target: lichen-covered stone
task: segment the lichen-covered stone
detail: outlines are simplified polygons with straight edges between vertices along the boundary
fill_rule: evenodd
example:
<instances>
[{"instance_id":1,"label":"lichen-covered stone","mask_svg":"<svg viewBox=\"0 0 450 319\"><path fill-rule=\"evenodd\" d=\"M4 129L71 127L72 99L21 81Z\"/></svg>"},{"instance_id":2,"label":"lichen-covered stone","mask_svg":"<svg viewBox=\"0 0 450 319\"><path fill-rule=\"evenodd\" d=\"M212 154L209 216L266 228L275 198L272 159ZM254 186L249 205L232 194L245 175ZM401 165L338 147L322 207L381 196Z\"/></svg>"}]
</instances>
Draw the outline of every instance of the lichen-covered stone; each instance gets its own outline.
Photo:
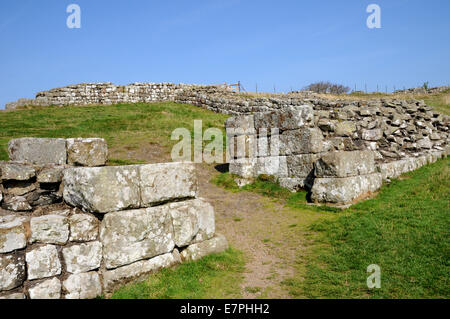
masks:
<instances>
[{"instance_id":1,"label":"lichen-covered stone","mask_svg":"<svg viewBox=\"0 0 450 319\"><path fill-rule=\"evenodd\" d=\"M298 129L307 126L314 121L314 113L313 109L311 105L300 105L298 106L288 106L281 111L267 112L260 112L254 114L255 129L258 130L262 128L268 129L272 128L276 128L290 130Z\"/></svg>"},{"instance_id":2,"label":"lichen-covered stone","mask_svg":"<svg viewBox=\"0 0 450 319\"><path fill-rule=\"evenodd\" d=\"M87 166L91 167L98 166L102 166L106 164L107 159L108 155L108 151L107 144L105 140L101 138L77 138L73 139L67 139L67 160L69 165L80 166Z\"/></svg>"},{"instance_id":3,"label":"lichen-covered stone","mask_svg":"<svg viewBox=\"0 0 450 319\"><path fill-rule=\"evenodd\" d=\"M157 203L165 202L171 200L187 198L194 198L197 196L198 188L198 181L195 171L195 167L193 163L165 163L161 164L157 164L141 165L138 167L139 171L140 183L141 207L146 207L151 206Z\"/></svg>"},{"instance_id":4,"label":"lichen-covered stone","mask_svg":"<svg viewBox=\"0 0 450 319\"><path fill-rule=\"evenodd\" d=\"M99 276L97 272L88 272L90 273L71 274L67 279L63 281L63 286L65 293L65 299L94 299L102 294L102 289Z\"/></svg>"},{"instance_id":5,"label":"lichen-covered stone","mask_svg":"<svg viewBox=\"0 0 450 319\"><path fill-rule=\"evenodd\" d=\"M139 281L145 279L149 273L158 271L162 268L166 268L172 266L181 262L181 259L177 249L172 252L157 256L150 259L136 262L135 263L111 270L106 270L102 272L103 278L104 293L111 293L116 288L132 280L135 281Z\"/></svg>"},{"instance_id":6,"label":"lichen-covered stone","mask_svg":"<svg viewBox=\"0 0 450 319\"><path fill-rule=\"evenodd\" d=\"M50 168L45 168L40 171L37 175L37 182L42 183L60 183L62 180L64 167L52 167Z\"/></svg>"},{"instance_id":7,"label":"lichen-covered stone","mask_svg":"<svg viewBox=\"0 0 450 319\"><path fill-rule=\"evenodd\" d=\"M380 129L375 129L367 130L363 129L361 135L363 140L372 141L376 141L380 140L383 136L383 131Z\"/></svg>"},{"instance_id":8,"label":"lichen-covered stone","mask_svg":"<svg viewBox=\"0 0 450 319\"><path fill-rule=\"evenodd\" d=\"M2 206L5 210L16 211L16 212L23 211L31 211L32 207L24 196L12 196L8 195L3 199Z\"/></svg>"},{"instance_id":9,"label":"lichen-covered stone","mask_svg":"<svg viewBox=\"0 0 450 319\"><path fill-rule=\"evenodd\" d=\"M356 125L354 122L350 121L344 121L342 122L338 122L336 125L335 132L337 136L350 137L352 136L355 131L356 133Z\"/></svg>"},{"instance_id":10,"label":"lichen-covered stone","mask_svg":"<svg viewBox=\"0 0 450 319\"><path fill-rule=\"evenodd\" d=\"M0 253L4 253L11 252L15 250L24 248L27 245L26 232L24 224L24 219L19 217L11 221L4 223L0 223Z\"/></svg>"},{"instance_id":11,"label":"lichen-covered stone","mask_svg":"<svg viewBox=\"0 0 450 319\"><path fill-rule=\"evenodd\" d=\"M5 181L7 180L22 181L27 181L35 177L36 173L34 168L30 166L20 164L12 163L0 163L0 165L1 179Z\"/></svg>"},{"instance_id":12,"label":"lichen-covered stone","mask_svg":"<svg viewBox=\"0 0 450 319\"><path fill-rule=\"evenodd\" d=\"M106 214L101 225L100 237L103 245L103 254L106 267L110 269L129 264L136 261L152 257L169 252L175 247L172 220L169 211L168 205L142 209L117 212Z\"/></svg>"},{"instance_id":13,"label":"lichen-covered stone","mask_svg":"<svg viewBox=\"0 0 450 319\"><path fill-rule=\"evenodd\" d=\"M381 174L377 173L372 174L341 178L317 178L314 180L314 184L311 191L311 200L315 202L324 203L331 203L344 204L349 203L359 197L368 193L377 191L382 186L382 179Z\"/></svg>"},{"instance_id":14,"label":"lichen-covered stone","mask_svg":"<svg viewBox=\"0 0 450 319\"><path fill-rule=\"evenodd\" d=\"M56 247L57 246L51 245L48 245L36 248L26 253L26 258L28 277L27 275L28 280L44 278L55 276L61 274L61 265Z\"/></svg>"},{"instance_id":15,"label":"lichen-covered stone","mask_svg":"<svg viewBox=\"0 0 450 319\"><path fill-rule=\"evenodd\" d=\"M27 290L31 299L61 299L61 284L60 280L56 278L52 278L35 285Z\"/></svg>"},{"instance_id":16,"label":"lichen-covered stone","mask_svg":"<svg viewBox=\"0 0 450 319\"><path fill-rule=\"evenodd\" d=\"M67 218L63 216L57 215L43 215L45 216L35 217L31 218L30 222L31 234L30 242L35 242L64 245L68 241L69 235L69 223Z\"/></svg>"},{"instance_id":17,"label":"lichen-covered stone","mask_svg":"<svg viewBox=\"0 0 450 319\"><path fill-rule=\"evenodd\" d=\"M270 157L265 157L257 158L255 168L256 172L256 176L263 175L269 175L279 177L288 177L288 169L287 165L286 156L272 156Z\"/></svg>"},{"instance_id":18,"label":"lichen-covered stone","mask_svg":"<svg viewBox=\"0 0 450 319\"><path fill-rule=\"evenodd\" d=\"M65 201L69 204L82 209L87 212L104 213L139 207L140 203L139 174L139 170L138 166L130 165L132 166L108 167L95 167L91 168L85 167L65 169L63 180L64 187L63 196Z\"/></svg>"},{"instance_id":19,"label":"lichen-covered stone","mask_svg":"<svg viewBox=\"0 0 450 319\"><path fill-rule=\"evenodd\" d=\"M214 236L215 228L215 219L213 206L201 199L196 199L187 201L169 204L169 211L173 221L174 237L175 245L178 247L183 247L193 243L206 240L211 238Z\"/></svg>"},{"instance_id":20,"label":"lichen-covered stone","mask_svg":"<svg viewBox=\"0 0 450 319\"><path fill-rule=\"evenodd\" d=\"M332 152L322 155L319 160L315 162L315 177L347 177L374 173L376 169L373 151L358 151L344 152Z\"/></svg>"},{"instance_id":21,"label":"lichen-covered stone","mask_svg":"<svg viewBox=\"0 0 450 319\"><path fill-rule=\"evenodd\" d=\"M257 161L256 158L241 158L234 160L230 161L229 168L229 173L235 175L240 176L244 178L251 178L255 177L256 171L256 165Z\"/></svg>"},{"instance_id":22,"label":"lichen-covered stone","mask_svg":"<svg viewBox=\"0 0 450 319\"><path fill-rule=\"evenodd\" d=\"M66 152L66 140L57 138L21 138L10 140L9 145L9 156L10 160L42 165L49 164L58 164L56 165L66 164L67 159Z\"/></svg>"},{"instance_id":23,"label":"lichen-covered stone","mask_svg":"<svg viewBox=\"0 0 450 319\"><path fill-rule=\"evenodd\" d=\"M287 131L280 135L280 155L292 155L303 154L318 153L323 151L324 143L323 139L323 135L319 128L302 128L302 129Z\"/></svg>"},{"instance_id":24,"label":"lichen-covered stone","mask_svg":"<svg viewBox=\"0 0 450 319\"><path fill-rule=\"evenodd\" d=\"M288 172L288 177L299 178L305 178L313 175L314 167L314 163L320 158L320 154L303 154L299 155L295 155L286 157Z\"/></svg>"},{"instance_id":25,"label":"lichen-covered stone","mask_svg":"<svg viewBox=\"0 0 450 319\"><path fill-rule=\"evenodd\" d=\"M228 249L228 243L226 239L223 235L217 235L211 239L204 241L199 243L193 244L189 246L181 252L181 260L192 261L197 260L210 254L215 253L219 253L227 249Z\"/></svg>"},{"instance_id":26,"label":"lichen-covered stone","mask_svg":"<svg viewBox=\"0 0 450 319\"><path fill-rule=\"evenodd\" d=\"M87 272L99 268L101 263L102 257L102 245L99 241L94 242L84 243L67 247L62 250L65 263L67 271L71 273L78 273Z\"/></svg>"},{"instance_id":27,"label":"lichen-covered stone","mask_svg":"<svg viewBox=\"0 0 450 319\"><path fill-rule=\"evenodd\" d=\"M21 286L25 279L25 262L23 256L9 255L0 255L0 291L7 291L15 288Z\"/></svg>"},{"instance_id":28,"label":"lichen-covered stone","mask_svg":"<svg viewBox=\"0 0 450 319\"><path fill-rule=\"evenodd\" d=\"M226 120L227 135L231 136L246 135L251 135L255 134L254 118L253 115L248 115L246 116L241 116L231 117Z\"/></svg>"},{"instance_id":29,"label":"lichen-covered stone","mask_svg":"<svg viewBox=\"0 0 450 319\"><path fill-rule=\"evenodd\" d=\"M30 181L9 181L8 183L4 185L5 187L5 191L8 195L17 196L22 196L27 194L36 190L36 185Z\"/></svg>"},{"instance_id":30,"label":"lichen-covered stone","mask_svg":"<svg viewBox=\"0 0 450 319\"><path fill-rule=\"evenodd\" d=\"M88 214L75 214L69 217L70 233L70 241L82 242L85 241L92 241L97 239L99 230L99 222L97 218L92 215Z\"/></svg>"}]
</instances>

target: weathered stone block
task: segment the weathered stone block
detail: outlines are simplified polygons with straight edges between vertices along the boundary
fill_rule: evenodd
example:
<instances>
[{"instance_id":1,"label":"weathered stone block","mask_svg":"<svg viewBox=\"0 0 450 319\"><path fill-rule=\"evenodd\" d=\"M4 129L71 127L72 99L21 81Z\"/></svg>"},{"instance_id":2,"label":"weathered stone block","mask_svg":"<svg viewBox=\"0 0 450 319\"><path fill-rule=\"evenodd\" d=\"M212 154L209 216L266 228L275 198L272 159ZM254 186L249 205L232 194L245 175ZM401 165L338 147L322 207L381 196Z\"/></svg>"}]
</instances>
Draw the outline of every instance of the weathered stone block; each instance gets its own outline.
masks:
<instances>
[{"instance_id":1,"label":"weathered stone block","mask_svg":"<svg viewBox=\"0 0 450 319\"><path fill-rule=\"evenodd\" d=\"M374 156L374 151L358 151L344 152L332 152L322 155L320 159L315 162L315 177L347 177L368 174L374 173L376 170Z\"/></svg>"},{"instance_id":2,"label":"weathered stone block","mask_svg":"<svg viewBox=\"0 0 450 319\"><path fill-rule=\"evenodd\" d=\"M70 275L67 279L63 281L63 286L65 293L66 291L65 299L94 299L102 294L102 289L99 276L97 272L91 272L87 273L83 273Z\"/></svg>"},{"instance_id":3,"label":"weathered stone block","mask_svg":"<svg viewBox=\"0 0 450 319\"><path fill-rule=\"evenodd\" d=\"M169 211L168 205L164 205L150 208L109 213L104 218L101 225L100 237L103 245L103 254L106 267L110 269L129 264L133 262L169 252L175 247L172 220Z\"/></svg>"},{"instance_id":4,"label":"weathered stone block","mask_svg":"<svg viewBox=\"0 0 450 319\"><path fill-rule=\"evenodd\" d=\"M206 240L211 238L214 236L215 228L215 219L213 206L201 199L193 200L169 204L169 211L173 221L174 237L176 247L183 247L193 243Z\"/></svg>"},{"instance_id":5,"label":"weathered stone block","mask_svg":"<svg viewBox=\"0 0 450 319\"><path fill-rule=\"evenodd\" d=\"M288 172L289 177L301 178L305 178L313 175L314 169L314 163L320 158L321 154L302 154L300 155L286 156Z\"/></svg>"},{"instance_id":6,"label":"weathered stone block","mask_svg":"<svg viewBox=\"0 0 450 319\"><path fill-rule=\"evenodd\" d=\"M21 293L11 293L6 295L0 296L0 299L6 300L5 299L13 300L17 299L18 300L22 299L26 299L26 298L25 294Z\"/></svg>"},{"instance_id":7,"label":"weathered stone block","mask_svg":"<svg viewBox=\"0 0 450 319\"><path fill-rule=\"evenodd\" d=\"M300 106L289 106L285 108L281 111L267 112L260 112L254 114L255 129L258 130L262 128L267 128L270 133L270 128L278 128L281 130L293 130L301 128L307 126L314 121L314 113L312 105L302 105Z\"/></svg>"},{"instance_id":8,"label":"weathered stone block","mask_svg":"<svg viewBox=\"0 0 450 319\"><path fill-rule=\"evenodd\" d=\"M105 293L111 293L115 288L127 283L132 280L137 281L145 279L149 273L158 271L158 270L172 266L176 264L181 263L181 259L177 249L174 249L173 253L168 253L151 258L151 259L139 261L116 269L103 271L103 285Z\"/></svg>"},{"instance_id":9,"label":"weathered stone block","mask_svg":"<svg viewBox=\"0 0 450 319\"><path fill-rule=\"evenodd\" d=\"M63 245L68 241L69 235L69 225L67 217L56 215L43 215L45 216L35 217L31 218L30 223L31 233L31 237L30 242L37 242L53 244L58 244Z\"/></svg>"},{"instance_id":10,"label":"weathered stone block","mask_svg":"<svg viewBox=\"0 0 450 319\"><path fill-rule=\"evenodd\" d=\"M13 289L20 286L24 282L25 278L25 264L23 256L7 255L0 255L0 291L5 291Z\"/></svg>"},{"instance_id":11,"label":"weathered stone block","mask_svg":"<svg viewBox=\"0 0 450 319\"><path fill-rule=\"evenodd\" d=\"M20 138L18 139L14 139L9 142L9 156L11 161L17 161L35 164L66 164L67 159L66 146L66 139L50 138Z\"/></svg>"},{"instance_id":12,"label":"weathered stone block","mask_svg":"<svg viewBox=\"0 0 450 319\"><path fill-rule=\"evenodd\" d=\"M107 144L105 140L101 138L76 138L74 139L67 139L67 160L69 165L80 166L87 166L91 167L98 166L102 166L106 164L108 155L108 151Z\"/></svg>"},{"instance_id":13,"label":"weathered stone block","mask_svg":"<svg viewBox=\"0 0 450 319\"><path fill-rule=\"evenodd\" d=\"M314 202L327 203L333 203L344 204L349 203L360 196L368 193L377 191L382 186L382 179L381 174L378 173L342 178L317 178L314 180L314 184L311 191L311 198Z\"/></svg>"},{"instance_id":14,"label":"weathered stone block","mask_svg":"<svg viewBox=\"0 0 450 319\"><path fill-rule=\"evenodd\" d=\"M181 252L181 259L188 261L197 260L210 254L215 253L219 253L227 249L228 249L228 243L226 239L223 235L216 235L215 237L209 240L199 243L193 244L189 246Z\"/></svg>"},{"instance_id":15,"label":"weathered stone block","mask_svg":"<svg viewBox=\"0 0 450 319\"><path fill-rule=\"evenodd\" d=\"M343 121L345 122L340 122L336 124L335 132L337 136L351 137L356 130L356 125L354 122L350 121Z\"/></svg>"},{"instance_id":16,"label":"weathered stone block","mask_svg":"<svg viewBox=\"0 0 450 319\"><path fill-rule=\"evenodd\" d=\"M247 135L251 135L255 134L254 119L253 115L246 115L248 116L240 115L242 116L231 117L227 119L225 125L228 137L229 136Z\"/></svg>"},{"instance_id":17,"label":"weathered stone block","mask_svg":"<svg viewBox=\"0 0 450 319\"><path fill-rule=\"evenodd\" d=\"M5 181L7 180L22 181L27 181L31 179L36 176L35 175L36 173L34 168L29 166L25 165L10 163L0 163L0 165L1 179Z\"/></svg>"},{"instance_id":18,"label":"weathered stone block","mask_svg":"<svg viewBox=\"0 0 450 319\"><path fill-rule=\"evenodd\" d=\"M53 278L40 283L28 289L28 294L29 292L30 299L60 299L61 297L61 283L59 279L55 278Z\"/></svg>"},{"instance_id":19,"label":"weathered stone block","mask_svg":"<svg viewBox=\"0 0 450 319\"><path fill-rule=\"evenodd\" d=\"M267 175L279 177L288 177L288 171L286 159L286 156L275 156L271 157L265 157L257 158L256 169L256 176L263 175Z\"/></svg>"},{"instance_id":20,"label":"weathered stone block","mask_svg":"<svg viewBox=\"0 0 450 319\"><path fill-rule=\"evenodd\" d=\"M47 245L32 250L26 253L26 259L28 275L28 280L44 278L55 276L61 274L61 265L56 247L57 246L51 245Z\"/></svg>"},{"instance_id":21,"label":"weathered stone block","mask_svg":"<svg viewBox=\"0 0 450 319\"><path fill-rule=\"evenodd\" d=\"M139 185L140 189L141 207L146 207L151 206L157 203L165 202L171 200L187 198L194 198L197 196L198 188L198 181L195 171L195 167L193 163L165 163L159 164L142 165L138 167L140 180Z\"/></svg>"},{"instance_id":22,"label":"weathered stone block","mask_svg":"<svg viewBox=\"0 0 450 319\"><path fill-rule=\"evenodd\" d=\"M87 272L99 268L101 263L102 257L102 244L97 241L96 242L92 242L75 245L69 247L63 248L63 255L66 266L66 270L71 273L78 273Z\"/></svg>"},{"instance_id":23,"label":"weathered stone block","mask_svg":"<svg viewBox=\"0 0 450 319\"><path fill-rule=\"evenodd\" d=\"M4 223L0 223L0 253L4 253L11 252L15 250L24 248L27 244L26 236L26 232L24 224L24 219L19 217L9 222Z\"/></svg>"},{"instance_id":24,"label":"weathered stone block","mask_svg":"<svg viewBox=\"0 0 450 319\"><path fill-rule=\"evenodd\" d=\"M116 211L131 208L136 208L140 206L139 171L138 166L132 165L133 166L81 168L71 168L65 170L63 179L64 187L63 196L65 201L69 204L89 212L104 213Z\"/></svg>"},{"instance_id":25,"label":"weathered stone block","mask_svg":"<svg viewBox=\"0 0 450 319\"><path fill-rule=\"evenodd\" d=\"M30 211L32 210L32 206L28 203L27 199L23 196L11 196L7 195L3 200L2 207L7 210L14 211Z\"/></svg>"},{"instance_id":26,"label":"weathered stone block","mask_svg":"<svg viewBox=\"0 0 450 319\"><path fill-rule=\"evenodd\" d=\"M70 230L70 241L75 241L79 242L90 241L96 240L98 236L99 222L97 218L92 215L88 214L75 214L70 216L69 220Z\"/></svg>"},{"instance_id":27,"label":"weathered stone block","mask_svg":"<svg viewBox=\"0 0 450 319\"><path fill-rule=\"evenodd\" d=\"M64 167L52 167L50 168L45 168L38 173L37 176L37 182L42 183L60 183L62 180Z\"/></svg>"},{"instance_id":28,"label":"weathered stone block","mask_svg":"<svg viewBox=\"0 0 450 319\"><path fill-rule=\"evenodd\" d=\"M370 141L376 141L380 140L383 136L383 131L380 129L373 129L369 130L363 129L361 135L362 133L361 137L363 140Z\"/></svg>"},{"instance_id":29,"label":"weathered stone block","mask_svg":"<svg viewBox=\"0 0 450 319\"><path fill-rule=\"evenodd\" d=\"M244 178L251 178L256 176L256 158L246 159L248 158L242 158L240 159L232 160L229 165L229 170L230 174L232 174L243 177Z\"/></svg>"},{"instance_id":30,"label":"weathered stone block","mask_svg":"<svg viewBox=\"0 0 450 319\"><path fill-rule=\"evenodd\" d=\"M280 186L289 190L292 192L296 192L304 188L305 186L305 178L293 178L287 177L289 178L280 178L278 181Z\"/></svg>"},{"instance_id":31,"label":"weathered stone block","mask_svg":"<svg viewBox=\"0 0 450 319\"><path fill-rule=\"evenodd\" d=\"M234 159L239 158L252 158L257 157L258 153L257 152L257 140L255 135L239 135L229 139L229 145L230 157Z\"/></svg>"},{"instance_id":32,"label":"weathered stone block","mask_svg":"<svg viewBox=\"0 0 450 319\"><path fill-rule=\"evenodd\" d=\"M280 137L280 155L292 155L303 154L318 153L323 151L323 136L321 131L317 128L304 128L296 130L288 131L283 133Z\"/></svg>"}]
</instances>

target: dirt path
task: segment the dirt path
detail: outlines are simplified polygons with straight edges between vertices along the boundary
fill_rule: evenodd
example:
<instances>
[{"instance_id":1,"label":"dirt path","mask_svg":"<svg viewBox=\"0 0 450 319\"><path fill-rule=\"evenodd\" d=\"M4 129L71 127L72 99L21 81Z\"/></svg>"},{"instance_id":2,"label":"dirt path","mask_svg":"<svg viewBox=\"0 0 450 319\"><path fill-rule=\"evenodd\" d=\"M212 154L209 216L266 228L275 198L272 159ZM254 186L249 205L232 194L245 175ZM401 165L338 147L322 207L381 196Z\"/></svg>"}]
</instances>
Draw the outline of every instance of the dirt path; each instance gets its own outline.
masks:
<instances>
[{"instance_id":1,"label":"dirt path","mask_svg":"<svg viewBox=\"0 0 450 319\"><path fill-rule=\"evenodd\" d=\"M214 206L216 214L216 231L225 235L231 246L244 252L246 260L246 266L242 286L242 297L247 298L290 298L287 288L282 283L283 279L291 278L294 274L299 251L303 249L306 243L304 231L300 226L304 221L304 216L299 216L298 212L285 208L283 204L254 193L246 192L233 193L211 183L211 179L219 173L213 165L197 164L197 172L199 180L200 196L204 198ZM155 144L142 145L138 150L120 150L120 153L113 151L113 156L143 161L150 163L166 162L170 160L164 151L154 149Z\"/></svg>"},{"instance_id":2,"label":"dirt path","mask_svg":"<svg viewBox=\"0 0 450 319\"><path fill-rule=\"evenodd\" d=\"M217 232L224 234L232 246L243 251L247 259L242 288L243 298L290 298L286 288L280 283L285 279L294 276L296 252L300 244L295 240L285 238L287 234L283 230L290 221L288 216L283 216L286 210L282 205L257 194L247 192L233 193L215 185L210 182L211 178L218 173L213 167L204 165L197 165L200 189L200 196L206 199L214 206L216 214L216 224Z\"/></svg>"}]
</instances>

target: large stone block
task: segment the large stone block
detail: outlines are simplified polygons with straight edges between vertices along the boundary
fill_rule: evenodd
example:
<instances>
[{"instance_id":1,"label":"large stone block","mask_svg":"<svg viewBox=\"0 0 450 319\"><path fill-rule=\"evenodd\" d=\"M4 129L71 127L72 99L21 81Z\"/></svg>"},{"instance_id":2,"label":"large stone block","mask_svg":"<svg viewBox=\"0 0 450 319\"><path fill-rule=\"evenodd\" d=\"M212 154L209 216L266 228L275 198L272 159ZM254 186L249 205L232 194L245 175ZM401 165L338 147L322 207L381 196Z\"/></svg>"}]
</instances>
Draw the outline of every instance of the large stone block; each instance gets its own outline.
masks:
<instances>
[{"instance_id":1,"label":"large stone block","mask_svg":"<svg viewBox=\"0 0 450 319\"><path fill-rule=\"evenodd\" d=\"M37 182L46 184L51 183L60 183L62 180L64 167L60 166L56 166L56 167L45 168L40 171L37 175Z\"/></svg>"},{"instance_id":2,"label":"large stone block","mask_svg":"<svg viewBox=\"0 0 450 319\"><path fill-rule=\"evenodd\" d=\"M224 250L228 249L228 243L226 239L223 235L217 235L209 240L199 243L193 244L189 246L181 252L181 260L192 261L197 260L210 254L223 252Z\"/></svg>"},{"instance_id":3,"label":"large stone block","mask_svg":"<svg viewBox=\"0 0 450 319\"><path fill-rule=\"evenodd\" d=\"M52 138L20 138L18 139L14 139L9 142L9 156L11 161L17 161L40 165L47 164L66 164L67 160L66 143L66 139Z\"/></svg>"},{"instance_id":4,"label":"large stone block","mask_svg":"<svg viewBox=\"0 0 450 319\"><path fill-rule=\"evenodd\" d=\"M161 164L157 164L143 165L139 166L140 187L141 207L147 207L155 204L177 199L190 198L194 198L197 196L198 188L198 181L195 171L195 167L193 163L163 163Z\"/></svg>"},{"instance_id":5,"label":"large stone block","mask_svg":"<svg viewBox=\"0 0 450 319\"><path fill-rule=\"evenodd\" d=\"M242 158L240 159L232 160L229 165L229 170L230 174L236 175L245 178L252 178L256 176L256 165L257 161L256 158L246 159L248 158Z\"/></svg>"},{"instance_id":6,"label":"large stone block","mask_svg":"<svg viewBox=\"0 0 450 319\"><path fill-rule=\"evenodd\" d=\"M15 250L24 248L27 244L26 234L26 230L24 224L24 218L18 217L11 221L3 223L0 223L0 253L4 253L11 252Z\"/></svg>"},{"instance_id":7,"label":"large stone block","mask_svg":"<svg viewBox=\"0 0 450 319\"><path fill-rule=\"evenodd\" d=\"M37 242L63 245L68 241L69 235L69 225L67 217L56 215L46 215L38 217L33 217L30 221L31 235L30 242Z\"/></svg>"},{"instance_id":8,"label":"large stone block","mask_svg":"<svg viewBox=\"0 0 450 319\"><path fill-rule=\"evenodd\" d=\"M311 191L311 198L313 202L345 204L349 203L361 196L368 193L377 191L382 186L382 179L381 174L378 173L342 178L317 178L314 180L314 184Z\"/></svg>"},{"instance_id":9,"label":"large stone block","mask_svg":"<svg viewBox=\"0 0 450 319\"><path fill-rule=\"evenodd\" d=\"M104 293L111 293L115 288L127 283L132 280L135 281L139 281L145 279L149 273L155 272L163 268L166 268L172 266L181 262L181 257L176 248L172 253L168 253L151 258L151 259L139 261L132 264L111 270L106 270L102 272L103 278Z\"/></svg>"},{"instance_id":10,"label":"large stone block","mask_svg":"<svg viewBox=\"0 0 450 319\"><path fill-rule=\"evenodd\" d=\"M315 177L348 177L360 175L370 174L376 171L374 155L374 151L353 151L347 152L340 151L336 152L332 152L322 155L319 160L315 162Z\"/></svg>"},{"instance_id":11,"label":"large stone block","mask_svg":"<svg viewBox=\"0 0 450 319\"><path fill-rule=\"evenodd\" d=\"M314 172L314 163L320 158L321 154L302 154L300 155L294 155L286 157L288 172L289 177L301 178L312 177Z\"/></svg>"},{"instance_id":12,"label":"large stone block","mask_svg":"<svg viewBox=\"0 0 450 319\"><path fill-rule=\"evenodd\" d=\"M164 205L150 208L109 213L104 218L101 225L100 237L103 245L103 254L106 267L110 269L129 264L136 261L149 258L172 251L175 246L172 219L169 213L169 205Z\"/></svg>"},{"instance_id":13,"label":"large stone block","mask_svg":"<svg viewBox=\"0 0 450 319\"><path fill-rule=\"evenodd\" d=\"M61 295L61 283L59 279L55 278L47 280L46 280L28 289L28 294L29 292L30 299L60 299Z\"/></svg>"},{"instance_id":14,"label":"large stone block","mask_svg":"<svg viewBox=\"0 0 450 319\"><path fill-rule=\"evenodd\" d=\"M25 264L23 256L7 255L0 255L0 291L5 291L13 289L20 286L24 282L25 278Z\"/></svg>"},{"instance_id":15,"label":"large stone block","mask_svg":"<svg viewBox=\"0 0 450 319\"><path fill-rule=\"evenodd\" d=\"M280 155L293 155L302 154L319 153L324 150L324 144L322 132L317 128L304 128L285 132L280 136Z\"/></svg>"},{"instance_id":16,"label":"large stone block","mask_svg":"<svg viewBox=\"0 0 450 319\"><path fill-rule=\"evenodd\" d=\"M65 299L94 299L102 294L102 288L99 276L97 272L88 272L90 273L71 274L67 279L63 281L63 286L65 293Z\"/></svg>"},{"instance_id":17,"label":"large stone block","mask_svg":"<svg viewBox=\"0 0 450 319\"><path fill-rule=\"evenodd\" d=\"M230 158L234 159L243 158L252 158L257 157L258 153L257 152L257 140L255 135L239 135L229 139L229 144Z\"/></svg>"},{"instance_id":18,"label":"large stone block","mask_svg":"<svg viewBox=\"0 0 450 319\"><path fill-rule=\"evenodd\" d=\"M99 230L99 220L95 216L88 214L75 214L69 217L70 233L70 241L83 242L88 241L92 241L97 239Z\"/></svg>"},{"instance_id":19,"label":"large stone block","mask_svg":"<svg viewBox=\"0 0 450 319\"><path fill-rule=\"evenodd\" d=\"M12 163L0 163L0 173L1 179L5 181L9 180L18 181L27 181L35 177L36 172L34 168L29 166L20 164Z\"/></svg>"},{"instance_id":20,"label":"large stone block","mask_svg":"<svg viewBox=\"0 0 450 319\"><path fill-rule=\"evenodd\" d=\"M98 166L102 166L106 164L108 156L108 151L107 144L105 140L101 138L76 138L74 139L67 139L67 161L69 165L80 166L87 166L91 167Z\"/></svg>"},{"instance_id":21,"label":"large stone block","mask_svg":"<svg viewBox=\"0 0 450 319\"><path fill-rule=\"evenodd\" d=\"M206 240L212 238L215 232L215 219L213 206L201 199L195 199L195 200L173 203L169 204L169 211L172 217L173 223L175 245L178 247L183 247L193 243Z\"/></svg>"},{"instance_id":22,"label":"large stone block","mask_svg":"<svg viewBox=\"0 0 450 319\"><path fill-rule=\"evenodd\" d=\"M225 125L228 137L229 136L247 135L251 135L255 134L254 117L253 115L239 115L241 116L231 117L227 119Z\"/></svg>"},{"instance_id":23,"label":"large stone block","mask_svg":"<svg viewBox=\"0 0 450 319\"><path fill-rule=\"evenodd\" d=\"M314 121L314 113L312 105L302 105L300 106L289 106L283 109L282 111L264 112L255 113L254 115L255 129L258 130L264 128L269 130L269 133L271 128L278 128L281 130L293 130L301 128L307 126Z\"/></svg>"},{"instance_id":24,"label":"large stone block","mask_svg":"<svg viewBox=\"0 0 450 319\"><path fill-rule=\"evenodd\" d=\"M61 264L58 256L58 252L55 245L47 245L32 250L26 253L26 258L28 276L28 280L31 280L55 276L61 274Z\"/></svg>"},{"instance_id":25,"label":"large stone block","mask_svg":"<svg viewBox=\"0 0 450 319\"><path fill-rule=\"evenodd\" d=\"M131 166L109 167L103 167L85 168L85 167L65 169L63 179L64 187L63 196L65 201L69 204L82 209L87 212L104 213L139 207L140 203L139 174L139 170L138 166L133 165Z\"/></svg>"},{"instance_id":26,"label":"large stone block","mask_svg":"<svg viewBox=\"0 0 450 319\"><path fill-rule=\"evenodd\" d=\"M288 177L288 169L287 165L286 156L275 156L271 157L265 157L257 158L256 169L256 176L263 175L268 175L278 177Z\"/></svg>"},{"instance_id":27,"label":"large stone block","mask_svg":"<svg viewBox=\"0 0 450 319\"><path fill-rule=\"evenodd\" d=\"M65 263L67 271L71 273L78 273L87 272L99 268L101 263L102 257L102 245L99 241L94 242L84 243L67 247L62 250Z\"/></svg>"}]
</instances>

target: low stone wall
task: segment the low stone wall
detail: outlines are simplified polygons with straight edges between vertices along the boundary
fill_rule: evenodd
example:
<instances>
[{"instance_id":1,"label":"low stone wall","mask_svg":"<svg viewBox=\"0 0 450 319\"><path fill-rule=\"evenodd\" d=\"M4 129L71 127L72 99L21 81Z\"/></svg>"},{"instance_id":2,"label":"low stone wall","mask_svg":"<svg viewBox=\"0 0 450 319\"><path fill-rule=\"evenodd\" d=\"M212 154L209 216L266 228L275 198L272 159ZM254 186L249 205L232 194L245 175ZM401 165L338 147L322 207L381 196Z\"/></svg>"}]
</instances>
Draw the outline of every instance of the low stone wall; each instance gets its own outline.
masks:
<instances>
[{"instance_id":1,"label":"low stone wall","mask_svg":"<svg viewBox=\"0 0 450 319\"><path fill-rule=\"evenodd\" d=\"M226 239L215 232L215 219L213 207L197 195L198 183L192 163L173 163L111 167L80 167L80 163L89 164L98 163L98 156L90 157L102 143L97 139L21 139L10 141L10 156L16 156L21 162L5 162L0 164L0 262L0 298L22 298L40 299L59 298L82 299L111 294L116 288L128 282L142 279L150 273L185 261L196 260L211 253L225 250L228 246ZM44 148L37 152L44 145L51 145L53 161ZM65 160L77 158L71 162L79 166L68 165Z\"/></svg>"},{"instance_id":2,"label":"low stone wall","mask_svg":"<svg viewBox=\"0 0 450 319\"><path fill-rule=\"evenodd\" d=\"M260 175L270 175L276 177L280 185L295 191L301 188L311 190L311 201L339 204L348 204L380 188L383 180L416 168L449 154L449 130L448 119L432 112L428 106L393 104L386 106L375 105L364 107L351 106L337 109L317 110L314 106L306 104L299 106L289 106L280 111L262 112L249 115L229 118L226 123L231 159L229 172L242 178L236 180L241 185Z\"/></svg>"}]
</instances>

